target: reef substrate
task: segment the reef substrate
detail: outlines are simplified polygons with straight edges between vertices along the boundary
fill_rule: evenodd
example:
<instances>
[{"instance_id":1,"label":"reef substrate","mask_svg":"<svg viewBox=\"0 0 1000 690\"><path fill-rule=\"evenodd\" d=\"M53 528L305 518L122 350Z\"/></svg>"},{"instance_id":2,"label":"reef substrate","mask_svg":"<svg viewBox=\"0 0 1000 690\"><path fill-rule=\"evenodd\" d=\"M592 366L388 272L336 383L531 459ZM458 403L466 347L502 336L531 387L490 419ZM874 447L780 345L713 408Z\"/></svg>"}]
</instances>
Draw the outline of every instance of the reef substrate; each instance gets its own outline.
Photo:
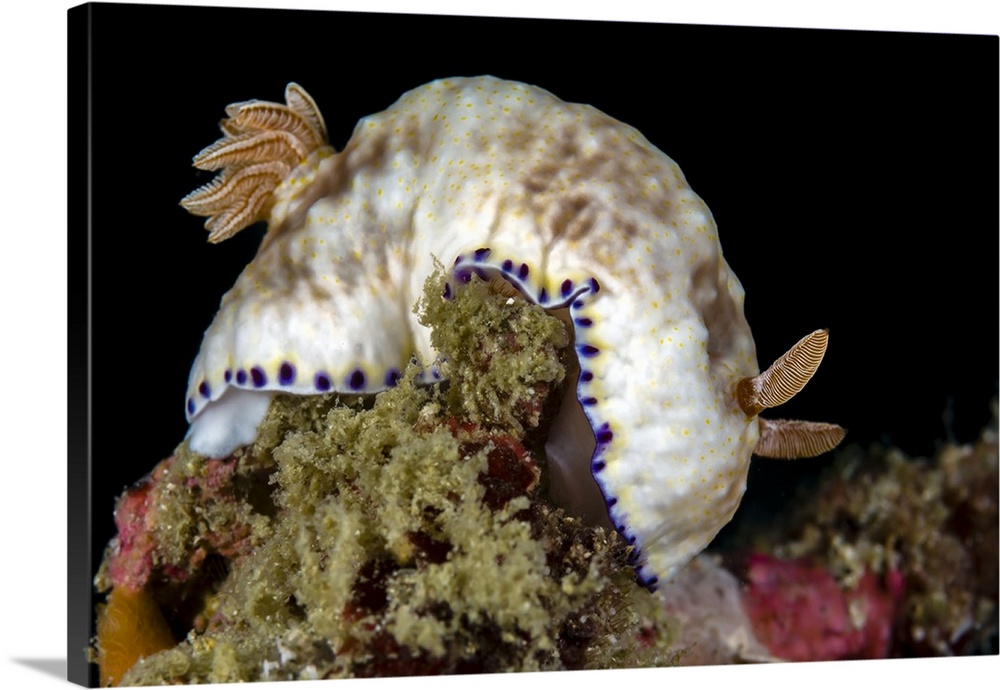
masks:
<instances>
[{"instance_id":1,"label":"reef substrate","mask_svg":"<svg viewBox=\"0 0 1000 690\"><path fill-rule=\"evenodd\" d=\"M506 284L474 279L445 300L443 270L429 280L418 312L431 329L444 383L417 384L420 372L412 365L395 387L373 396L278 396L253 444L223 459L205 459L182 445L119 498L115 514L118 533L108 546L94 585L106 600L100 605L92 657L101 669L101 685L148 685L539 670L589 669L793 660L828 660L997 653L998 438L996 417L973 444L944 444L934 458L910 458L897 449L849 447L837 452L821 477L769 524L747 526L732 546L699 556L654 595L637 585L629 548L616 533L568 515L549 500L543 450L549 425L574 376L573 346L565 321L522 298Z\"/></svg>"},{"instance_id":2,"label":"reef substrate","mask_svg":"<svg viewBox=\"0 0 1000 690\"><path fill-rule=\"evenodd\" d=\"M566 389L572 349L566 324L498 284L474 279L451 299L441 299L445 279L442 272L430 280L419 308L440 353L444 383L419 386L417 366L411 366L396 387L373 396L280 396L273 404L254 444L227 458L211 461L189 451L185 443L119 499L115 517L119 533L110 543L95 583L109 597L100 612L93 656L102 668L102 684L143 685L665 665L677 660L668 615L653 595L636 585L627 547L613 531L585 525L548 502L542 451L546 429Z\"/></svg>"}]
</instances>

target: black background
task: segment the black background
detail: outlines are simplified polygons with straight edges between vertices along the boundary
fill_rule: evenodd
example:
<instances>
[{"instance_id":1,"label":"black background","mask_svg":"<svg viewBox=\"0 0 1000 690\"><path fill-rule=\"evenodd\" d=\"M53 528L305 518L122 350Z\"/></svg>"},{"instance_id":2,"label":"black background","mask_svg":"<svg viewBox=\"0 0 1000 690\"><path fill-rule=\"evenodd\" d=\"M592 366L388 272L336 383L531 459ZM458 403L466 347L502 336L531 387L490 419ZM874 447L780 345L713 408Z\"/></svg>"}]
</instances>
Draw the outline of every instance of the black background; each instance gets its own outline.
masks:
<instances>
[{"instance_id":1,"label":"black background","mask_svg":"<svg viewBox=\"0 0 1000 690\"><path fill-rule=\"evenodd\" d=\"M815 327L831 328L830 348L819 372L803 393L778 411L781 416L836 422L849 428L848 443L892 442L912 454L929 454L949 434L971 441L986 421L998 381L998 85L997 37L319 12L112 5L92 6L92 94L93 558L112 535L114 498L169 454L185 433L184 398L189 368L221 298L254 253L263 231L255 227L220 245L208 245L202 221L179 208L178 200L212 176L189 167L192 155L217 138L226 103L256 98L281 102L286 82L297 81L313 96L324 114L333 145L342 149L359 117L387 108L405 91L438 77L489 74L539 85L566 101L589 103L636 128L681 165L691 185L714 212L726 258L747 290L746 311L763 367ZM829 456L797 464L755 460L746 501L779 506L811 470L829 462Z\"/></svg>"}]
</instances>

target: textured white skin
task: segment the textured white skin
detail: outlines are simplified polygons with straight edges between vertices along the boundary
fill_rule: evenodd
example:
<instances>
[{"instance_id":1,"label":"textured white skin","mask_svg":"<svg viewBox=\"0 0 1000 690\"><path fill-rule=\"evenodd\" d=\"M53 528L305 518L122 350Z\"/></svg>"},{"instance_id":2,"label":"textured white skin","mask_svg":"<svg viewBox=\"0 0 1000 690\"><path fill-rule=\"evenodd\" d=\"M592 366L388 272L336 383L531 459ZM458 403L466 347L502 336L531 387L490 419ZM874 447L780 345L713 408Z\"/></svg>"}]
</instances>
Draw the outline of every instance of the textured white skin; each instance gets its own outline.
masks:
<instances>
[{"instance_id":1,"label":"textured white skin","mask_svg":"<svg viewBox=\"0 0 1000 690\"><path fill-rule=\"evenodd\" d=\"M235 372L258 367L265 379L259 390L315 394L317 373L328 376L332 390L375 392L415 354L428 367L435 361L428 334L411 311L437 258L460 274L472 266L503 274L531 298L550 308L567 307L573 320L590 319L574 330L583 376L556 422L546 451L553 469L553 493L575 511L595 519L606 516L636 547L639 580L649 586L673 573L707 545L738 507L759 427L738 408L734 393L737 380L758 373L753 341L743 314L743 290L722 256L715 225L708 208L689 188L678 166L633 129L589 106L569 104L536 87L486 77L437 81L407 92L387 111L361 120L344 152L320 148L278 188L269 226L275 229L313 184L326 184L326 195L309 208L303 223L267 240L224 299L192 368L188 395L191 449L220 457L249 442L264 413L259 403L223 393L236 385ZM283 362L294 366L295 381L278 383ZM242 387L254 388L250 373Z\"/></svg>"}]
</instances>

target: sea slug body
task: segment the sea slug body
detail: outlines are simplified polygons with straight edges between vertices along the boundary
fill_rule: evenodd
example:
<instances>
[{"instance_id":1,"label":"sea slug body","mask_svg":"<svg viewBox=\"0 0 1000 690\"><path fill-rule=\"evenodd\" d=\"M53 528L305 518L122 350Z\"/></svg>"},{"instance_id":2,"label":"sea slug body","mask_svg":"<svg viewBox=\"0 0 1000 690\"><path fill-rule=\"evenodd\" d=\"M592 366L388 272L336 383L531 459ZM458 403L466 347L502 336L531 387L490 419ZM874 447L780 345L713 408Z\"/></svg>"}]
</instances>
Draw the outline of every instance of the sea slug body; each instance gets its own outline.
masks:
<instances>
[{"instance_id":1,"label":"sea slug body","mask_svg":"<svg viewBox=\"0 0 1000 690\"><path fill-rule=\"evenodd\" d=\"M210 240L221 241L252 222L265 219L270 227L258 253L225 296L191 371L186 401L191 449L218 458L251 441L274 393L375 392L395 384L411 357L423 363L428 381L436 377L436 354L412 310L437 260L451 267L446 296L474 274L503 278L547 310L566 310L573 326L580 369L575 394L566 396L546 447L555 498L580 515L609 522L632 546L639 582L652 588L702 550L734 513L742 496L751 452L789 457L824 451L839 442L844 431L831 425L758 420L757 412L781 403L806 384L826 349L826 332L809 335L769 370L759 375L753 339L743 313L743 289L723 258L713 217L703 201L689 188L679 166L632 128L589 106L565 103L543 89L490 77L438 80L408 92L386 111L361 119L343 152L329 147L320 111L300 87L289 84L285 105L252 100L228 106L223 139L196 156L195 166L223 172L181 203L192 212L209 217Z\"/></svg>"}]
</instances>

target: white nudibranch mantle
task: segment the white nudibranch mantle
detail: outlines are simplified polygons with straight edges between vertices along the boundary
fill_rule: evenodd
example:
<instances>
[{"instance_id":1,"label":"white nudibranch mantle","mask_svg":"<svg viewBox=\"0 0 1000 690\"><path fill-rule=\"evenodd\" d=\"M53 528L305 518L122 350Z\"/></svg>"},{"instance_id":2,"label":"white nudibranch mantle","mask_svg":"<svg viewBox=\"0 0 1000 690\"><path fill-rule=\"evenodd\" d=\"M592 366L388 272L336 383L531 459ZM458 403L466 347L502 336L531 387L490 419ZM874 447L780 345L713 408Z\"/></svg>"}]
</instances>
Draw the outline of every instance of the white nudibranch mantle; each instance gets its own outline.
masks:
<instances>
[{"instance_id":1,"label":"white nudibranch mantle","mask_svg":"<svg viewBox=\"0 0 1000 690\"><path fill-rule=\"evenodd\" d=\"M209 217L210 241L219 241L262 219L270 225L260 250L222 301L191 370L186 402L191 450L219 458L252 441L274 393L375 392L394 385L412 356L422 362L433 379L435 356L426 330L411 311L437 258L450 265L456 290L473 272L503 277L528 298L549 309L569 309L580 368L575 393L566 395L546 448L555 499L583 516L609 522L631 545L639 582L651 589L702 550L733 515L744 491L750 456L801 457L830 450L845 434L837 425L759 419L758 412L786 401L810 379L826 349L826 331L809 334L765 372L759 373L753 339L743 313L744 291L723 257L711 211L688 186L679 166L634 129L587 105L565 103L541 88L488 77L437 80L406 93L386 111L361 119L343 152L328 146L325 124L314 102L299 85L289 84L284 104L256 101L231 104L221 125L224 137L195 157L196 168L221 171L217 178L181 201L190 212Z\"/></svg>"}]
</instances>

